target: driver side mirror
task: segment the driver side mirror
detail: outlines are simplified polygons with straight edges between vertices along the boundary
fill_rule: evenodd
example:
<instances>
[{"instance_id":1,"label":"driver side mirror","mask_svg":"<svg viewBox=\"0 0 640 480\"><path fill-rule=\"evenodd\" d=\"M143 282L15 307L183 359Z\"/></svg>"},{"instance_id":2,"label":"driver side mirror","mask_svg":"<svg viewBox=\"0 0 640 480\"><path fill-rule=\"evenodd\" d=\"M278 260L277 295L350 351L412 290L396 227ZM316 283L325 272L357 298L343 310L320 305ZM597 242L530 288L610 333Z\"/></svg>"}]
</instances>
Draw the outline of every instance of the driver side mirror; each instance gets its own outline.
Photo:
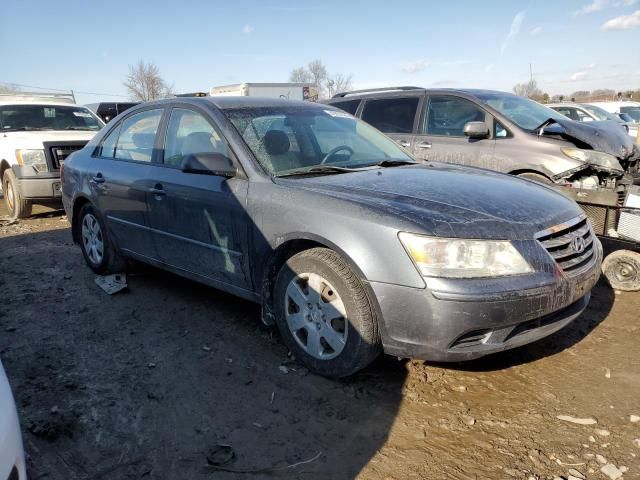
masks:
<instances>
[{"instance_id":1,"label":"driver side mirror","mask_svg":"<svg viewBox=\"0 0 640 480\"><path fill-rule=\"evenodd\" d=\"M489 135L489 129L485 122L479 121L473 121L465 123L463 131L465 136L474 139L478 139L487 138Z\"/></svg>"},{"instance_id":2,"label":"driver side mirror","mask_svg":"<svg viewBox=\"0 0 640 480\"><path fill-rule=\"evenodd\" d=\"M204 153L199 153L189 154L184 157L181 164L181 168L182 172L187 173L221 176L231 178L237 175L237 169L230 158L220 153Z\"/></svg>"}]
</instances>

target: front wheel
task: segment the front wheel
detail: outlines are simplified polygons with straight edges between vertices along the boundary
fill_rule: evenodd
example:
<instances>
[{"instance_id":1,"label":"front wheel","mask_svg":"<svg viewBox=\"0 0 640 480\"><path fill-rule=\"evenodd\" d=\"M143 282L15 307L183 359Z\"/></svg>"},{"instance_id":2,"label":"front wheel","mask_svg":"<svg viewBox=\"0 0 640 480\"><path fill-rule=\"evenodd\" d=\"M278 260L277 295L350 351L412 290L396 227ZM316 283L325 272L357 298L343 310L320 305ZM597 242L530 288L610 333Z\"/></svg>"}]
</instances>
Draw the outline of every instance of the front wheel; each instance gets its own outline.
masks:
<instances>
[{"instance_id":1,"label":"front wheel","mask_svg":"<svg viewBox=\"0 0 640 480\"><path fill-rule=\"evenodd\" d=\"M5 202L5 204L9 212L11 220L22 219L31 215L32 211L32 202L24 199L21 194L18 185L17 179L12 169L7 169L4 174L2 183Z\"/></svg>"},{"instance_id":2,"label":"front wheel","mask_svg":"<svg viewBox=\"0 0 640 480\"><path fill-rule=\"evenodd\" d=\"M314 248L294 255L286 262L277 275L274 295L276 322L285 342L294 355L313 371L324 376L335 378L348 376L363 368L376 358L381 351L377 320L365 289L357 276L338 254L326 248Z\"/></svg>"},{"instance_id":3,"label":"front wheel","mask_svg":"<svg viewBox=\"0 0 640 480\"><path fill-rule=\"evenodd\" d=\"M602 270L604 275L613 289L624 291L640 291L640 253L626 250L618 250L608 255L604 260L602 264Z\"/></svg>"},{"instance_id":4,"label":"front wheel","mask_svg":"<svg viewBox=\"0 0 640 480\"><path fill-rule=\"evenodd\" d=\"M102 275L121 272L125 269L126 265L124 258L120 255L115 246L111 241L103 221L100 215L93 205L87 203L80 209L78 222L80 245L86 262L91 269L96 273Z\"/></svg>"}]
</instances>

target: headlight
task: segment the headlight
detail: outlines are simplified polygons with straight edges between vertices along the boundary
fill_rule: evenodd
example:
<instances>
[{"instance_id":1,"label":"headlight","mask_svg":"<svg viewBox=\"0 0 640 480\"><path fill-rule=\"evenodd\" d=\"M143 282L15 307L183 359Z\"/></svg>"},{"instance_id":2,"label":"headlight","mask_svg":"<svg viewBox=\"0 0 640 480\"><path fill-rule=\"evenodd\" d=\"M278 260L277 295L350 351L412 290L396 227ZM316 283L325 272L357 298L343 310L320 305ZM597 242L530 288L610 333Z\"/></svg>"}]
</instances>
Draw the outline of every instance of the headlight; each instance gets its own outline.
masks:
<instances>
[{"instance_id":1,"label":"headlight","mask_svg":"<svg viewBox=\"0 0 640 480\"><path fill-rule=\"evenodd\" d=\"M38 172L45 172L49 170L47 164L44 150L16 150L16 156L18 164L26 166L31 166Z\"/></svg>"},{"instance_id":2,"label":"headlight","mask_svg":"<svg viewBox=\"0 0 640 480\"><path fill-rule=\"evenodd\" d=\"M561 150L563 154L573 159L612 169L623 170L617 158L612 155L598 151L573 148L562 148Z\"/></svg>"},{"instance_id":3,"label":"headlight","mask_svg":"<svg viewBox=\"0 0 640 480\"><path fill-rule=\"evenodd\" d=\"M489 240L455 239L431 237L402 232L399 235L400 240L423 276L430 277L464 278L491 277L522 274L533 272L532 268L508 240Z\"/></svg>"}]
</instances>

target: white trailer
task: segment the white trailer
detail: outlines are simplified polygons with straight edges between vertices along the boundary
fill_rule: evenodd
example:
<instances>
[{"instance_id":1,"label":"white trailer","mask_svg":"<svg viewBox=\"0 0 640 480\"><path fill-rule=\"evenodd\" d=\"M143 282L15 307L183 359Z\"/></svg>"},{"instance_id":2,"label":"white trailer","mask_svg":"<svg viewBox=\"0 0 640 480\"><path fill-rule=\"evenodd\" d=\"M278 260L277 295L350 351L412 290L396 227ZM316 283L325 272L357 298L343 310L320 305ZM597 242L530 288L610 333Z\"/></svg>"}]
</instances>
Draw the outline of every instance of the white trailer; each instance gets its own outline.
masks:
<instances>
[{"instance_id":1,"label":"white trailer","mask_svg":"<svg viewBox=\"0 0 640 480\"><path fill-rule=\"evenodd\" d=\"M311 84L305 83L243 83L230 85L210 87L210 96L251 96L275 98L282 98L294 100L306 100L317 101L317 94Z\"/></svg>"}]
</instances>

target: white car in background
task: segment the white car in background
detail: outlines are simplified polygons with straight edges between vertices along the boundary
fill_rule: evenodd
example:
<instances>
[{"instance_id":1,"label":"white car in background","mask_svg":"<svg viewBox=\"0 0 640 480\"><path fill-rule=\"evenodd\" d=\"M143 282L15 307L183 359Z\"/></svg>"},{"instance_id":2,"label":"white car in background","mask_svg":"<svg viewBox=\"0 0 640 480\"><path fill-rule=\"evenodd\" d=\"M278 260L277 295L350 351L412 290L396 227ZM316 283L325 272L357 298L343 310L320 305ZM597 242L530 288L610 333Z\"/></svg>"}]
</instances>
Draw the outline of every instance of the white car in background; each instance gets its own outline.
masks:
<instances>
[{"instance_id":1,"label":"white car in background","mask_svg":"<svg viewBox=\"0 0 640 480\"><path fill-rule=\"evenodd\" d=\"M0 479L5 480L27 480L21 432L16 409L12 393L4 370L0 362Z\"/></svg>"},{"instance_id":2,"label":"white car in background","mask_svg":"<svg viewBox=\"0 0 640 480\"><path fill-rule=\"evenodd\" d=\"M617 115L624 114L632 118L636 124L640 124L640 102L632 101L605 102L596 102L588 104L601 108L606 111Z\"/></svg>"},{"instance_id":3,"label":"white car in background","mask_svg":"<svg viewBox=\"0 0 640 480\"><path fill-rule=\"evenodd\" d=\"M575 121L583 122L600 121L612 121L621 125L631 137L636 138L638 133L638 124L633 122L627 122L621 118L618 114L606 110L599 106L592 104L566 103L556 103L545 105L557 111L563 115Z\"/></svg>"}]
</instances>

